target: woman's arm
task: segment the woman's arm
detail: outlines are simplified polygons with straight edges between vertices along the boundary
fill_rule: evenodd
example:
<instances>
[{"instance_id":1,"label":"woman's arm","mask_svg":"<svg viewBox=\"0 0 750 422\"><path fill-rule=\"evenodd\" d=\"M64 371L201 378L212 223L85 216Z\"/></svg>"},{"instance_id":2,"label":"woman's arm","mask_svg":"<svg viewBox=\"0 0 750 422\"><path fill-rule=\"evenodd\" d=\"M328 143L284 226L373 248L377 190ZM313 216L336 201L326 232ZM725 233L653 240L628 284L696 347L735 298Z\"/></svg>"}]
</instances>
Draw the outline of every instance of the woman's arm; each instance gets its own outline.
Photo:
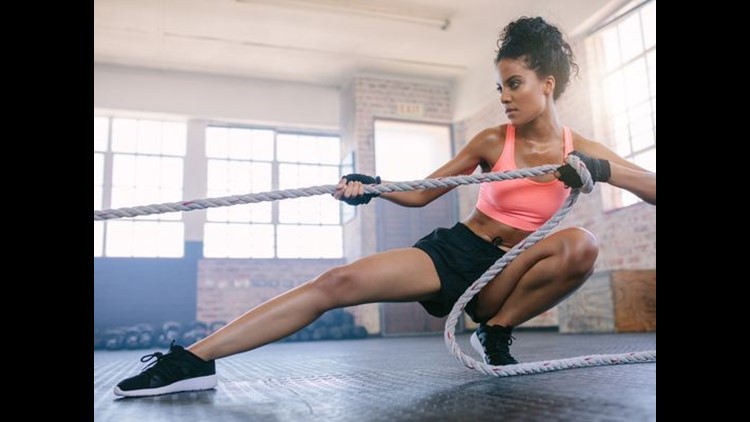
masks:
<instances>
[{"instance_id":1,"label":"woman's arm","mask_svg":"<svg viewBox=\"0 0 750 422\"><path fill-rule=\"evenodd\" d=\"M465 175L473 173L477 166L485 160L484 155L490 146L495 145L499 142L500 135L498 129L486 129L478 134L454 157L428 176L426 178L437 178L458 175ZM408 207L423 207L453 189L454 188L424 189L403 192L382 193L380 197L400 205ZM346 183L343 178L337 187L337 191L334 195L337 199L343 197L352 197L362 195L364 187L360 182Z\"/></svg>"},{"instance_id":2,"label":"woman's arm","mask_svg":"<svg viewBox=\"0 0 750 422\"><path fill-rule=\"evenodd\" d=\"M637 196L649 204L656 205L656 174L640 167L624 159L608 148L600 143L583 138L575 139L575 149L594 158L606 159L610 162L611 176L607 183L629 191Z\"/></svg>"}]
</instances>

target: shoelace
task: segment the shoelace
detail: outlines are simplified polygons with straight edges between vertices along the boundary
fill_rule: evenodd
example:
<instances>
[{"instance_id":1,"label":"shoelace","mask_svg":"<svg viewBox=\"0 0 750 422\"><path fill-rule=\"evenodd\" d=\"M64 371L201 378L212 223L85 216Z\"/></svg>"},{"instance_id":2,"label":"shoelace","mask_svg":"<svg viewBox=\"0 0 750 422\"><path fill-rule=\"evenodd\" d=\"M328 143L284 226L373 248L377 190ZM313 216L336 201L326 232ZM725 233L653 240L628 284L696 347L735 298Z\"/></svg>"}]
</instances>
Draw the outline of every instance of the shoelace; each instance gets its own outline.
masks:
<instances>
[{"instance_id":1,"label":"shoelace","mask_svg":"<svg viewBox=\"0 0 750 422\"><path fill-rule=\"evenodd\" d=\"M502 356L507 357L511 357L509 349L515 339L512 335L493 335L488 332L485 338L487 344L482 343L489 357L495 357L498 353Z\"/></svg>"},{"instance_id":2,"label":"shoelace","mask_svg":"<svg viewBox=\"0 0 750 422\"><path fill-rule=\"evenodd\" d=\"M165 354L161 352L157 352L145 355L140 358L140 362L144 363L155 360L142 369L142 373L147 372L153 373L159 376L163 379L175 379L181 376L181 370L178 365L170 364L171 363L169 359L174 356L172 353ZM170 346L170 352L175 342L174 339Z\"/></svg>"}]
</instances>

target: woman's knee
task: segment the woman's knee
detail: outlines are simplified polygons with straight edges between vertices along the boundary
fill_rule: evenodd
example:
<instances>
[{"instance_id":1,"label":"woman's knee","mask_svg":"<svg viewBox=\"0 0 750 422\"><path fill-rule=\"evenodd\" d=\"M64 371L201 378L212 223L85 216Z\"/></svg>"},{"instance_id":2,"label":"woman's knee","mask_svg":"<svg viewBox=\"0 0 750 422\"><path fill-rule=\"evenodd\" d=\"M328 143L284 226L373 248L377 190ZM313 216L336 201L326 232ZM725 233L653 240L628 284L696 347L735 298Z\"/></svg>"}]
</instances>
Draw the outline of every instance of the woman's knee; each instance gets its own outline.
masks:
<instances>
[{"instance_id":1,"label":"woman's knee","mask_svg":"<svg viewBox=\"0 0 750 422\"><path fill-rule=\"evenodd\" d=\"M312 281L312 286L321 293L321 294L329 303L330 308L344 306L351 302L355 296L357 291L357 276L355 271L351 265L341 265L333 268L325 272Z\"/></svg>"},{"instance_id":2,"label":"woman's knee","mask_svg":"<svg viewBox=\"0 0 750 422\"><path fill-rule=\"evenodd\" d=\"M569 274L574 275L587 277L593 270L599 251L598 242L594 234L587 230L582 228L575 227L563 230L557 233L564 238L560 243L562 255Z\"/></svg>"}]
</instances>

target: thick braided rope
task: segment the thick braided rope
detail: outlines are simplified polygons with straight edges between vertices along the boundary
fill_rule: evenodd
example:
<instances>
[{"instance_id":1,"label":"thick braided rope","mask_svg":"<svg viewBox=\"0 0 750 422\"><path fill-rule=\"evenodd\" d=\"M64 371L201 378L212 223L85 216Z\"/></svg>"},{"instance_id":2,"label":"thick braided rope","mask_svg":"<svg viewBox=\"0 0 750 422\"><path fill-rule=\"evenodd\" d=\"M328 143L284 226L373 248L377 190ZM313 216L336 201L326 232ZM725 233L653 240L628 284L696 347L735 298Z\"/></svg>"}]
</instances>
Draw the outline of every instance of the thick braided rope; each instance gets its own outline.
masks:
<instances>
[{"instance_id":1,"label":"thick braided rope","mask_svg":"<svg viewBox=\"0 0 750 422\"><path fill-rule=\"evenodd\" d=\"M589 193L593 188L593 182L588 171L578 157L570 155L565 160L577 171L584 183L581 188L573 190L559 210L541 227L515 246L496 262L468 288L455 304L446 321L444 336L445 343L450 353L466 366L488 375L500 377L534 374L576 368L620 364L654 362L656 358L656 351L647 351L618 354L592 355L563 359L523 363L501 366L494 366L478 361L467 355L461 350L455 339L455 328L466 305L483 287L505 268L505 266L521 253L545 237L570 211L577 200L580 192Z\"/></svg>"},{"instance_id":2,"label":"thick braided rope","mask_svg":"<svg viewBox=\"0 0 750 422\"><path fill-rule=\"evenodd\" d=\"M216 207L220 207L313 196L325 194L333 194L336 189L336 185L324 185L298 189L292 189L213 198L201 199L187 201L103 210L94 210L94 221L158 214L181 211L190 211ZM366 185L364 189L364 193L376 193L399 192L422 189L453 187L464 185L531 177L553 173L560 165L544 165L540 166L504 172L487 173L465 176L455 176L433 179Z\"/></svg>"}]
</instances>

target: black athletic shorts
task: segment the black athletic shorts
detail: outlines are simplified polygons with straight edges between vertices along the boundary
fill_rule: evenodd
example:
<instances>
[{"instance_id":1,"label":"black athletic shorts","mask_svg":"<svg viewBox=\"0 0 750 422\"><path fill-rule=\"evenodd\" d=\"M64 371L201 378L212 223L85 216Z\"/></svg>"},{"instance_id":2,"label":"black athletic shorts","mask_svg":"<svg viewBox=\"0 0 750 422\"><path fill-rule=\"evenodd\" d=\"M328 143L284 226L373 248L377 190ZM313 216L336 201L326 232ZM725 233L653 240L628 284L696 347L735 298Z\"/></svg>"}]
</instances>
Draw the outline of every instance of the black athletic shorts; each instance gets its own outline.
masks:
<instances>
[{"instance_id":1,"label":"black athletic shorts","mask_svg":"<svg viewBox=\"0 0 750 422\"><path fill-rule=\"evenodd\" d=\"M441 282L441 289L436 299L419 302L429 314L438 317L443 317L449 314L458 299L472 283L478 279L485 271L504 255L504 251L474 233L466 226L459 222L449 229L445 228L439 228L416 242L414 246L426 252L433 261ZM475 312L478 297L474 296L465 308L466 313L476 322L485 322L477 320Z\"/></svg>"}]
</instances>

